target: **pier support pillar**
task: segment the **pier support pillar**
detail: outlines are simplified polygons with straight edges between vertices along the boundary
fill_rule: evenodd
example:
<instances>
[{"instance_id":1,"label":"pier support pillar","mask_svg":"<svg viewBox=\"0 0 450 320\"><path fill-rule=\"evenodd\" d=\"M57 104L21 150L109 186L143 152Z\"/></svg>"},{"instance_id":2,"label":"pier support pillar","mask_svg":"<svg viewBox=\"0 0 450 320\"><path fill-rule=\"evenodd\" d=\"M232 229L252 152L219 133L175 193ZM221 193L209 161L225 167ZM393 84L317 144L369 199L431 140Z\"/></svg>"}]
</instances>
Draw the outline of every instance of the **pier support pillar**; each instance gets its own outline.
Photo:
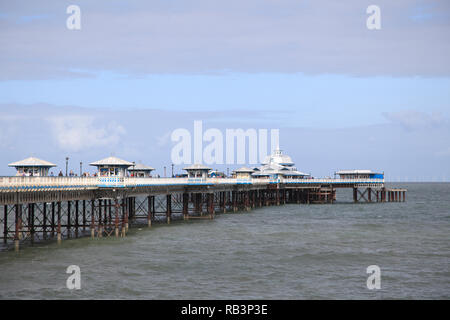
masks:
<instances>
[{"instance_id":1,"label":"pier support pillar","mask_svg":"<svg viewBox=\"0 0 450 320\"><path fill-rule=\"evenodd\" d=\"M34 237L35 229L34 231L35 225L34 227L35 208L35 204L33 203L29 203L28 206L28 232L30 236L31 243L33 244L34 242Z\"/></svg>"},{"instance_id":2,"label":"pier support pillar","mask_svg":"<svg viewBox=\"0 0 450 320\"><path fill-rule=\"evenodd\" d=\"M43 238L44 240L47 239L47 203L45 202L43 202L42 212L43 216L43 226L42 224Z\"/></svg>"},{"instance_id":3,"label":"pier support pillar","mask_svg":"<svg viewBox=\"0 0 450 320\"><path fill-rule=\"evenodd\" d=\"M117 196L114 200L115 214L115 235L117 239L119 236L119 209L120 207L119 202Z\"/></svg>"},{"instance_id":4,"label":"pier support pillar","mask_svg":"<svg viewBox=\"0 0 450 320\"><path fill-rule=\"evenodd\" d=\"M7 243L8 227L8 206L6 205L4 205L4 209L3 230L3 241L5 245Z\"/></svg>"},{"instance_id":5,"label":"pier support pillar","mask_svg":"<svg viewBox=\"0 0 450 320\"><path fill-rule=\"evenodd\" d=\"M55 202L52 202L51 205L51 237L54 238L56 228L55 219L55 214L56 216L55 209Z\"/></svg>"},{"instance_id":6,"label":"pier support pillar","mask_svg":"<svg viewBox=\"0 0 450 320\"><path fill-rule=\"evenodd\" d=\"M171 220L171 215L172 211L171 207L172 203L171 194L167 194L166 197L166 220L167 224L170 224Z\"/></svg>"},{"instance_id":7,"label":"pier support pillar","mask_svg":"<svg viewBox=\"0 0 450 320\"><path fill-rule=\"evenodd\" d=\"M67 221L66 226L67 234L67 238L70 238L71 232L71 201L67 201Z\"/></svg>"},{"instance_id":8,"label":"pier support pillar","mask_svg":"<svg viewBox=\"0 0 450 320\"><path fill-rule=\"evenodd\" d=\"M152 196L148 196L147 199L147 223L148 227L151 227L152 225Z\"/></svg>"},{"instance_id":9,"label":"pier support pillar","mask_svg":"<svg viewBox=\"0 0 450 320\"><path fill-rule=\"evenodd\" d=\"M19 250L21 235L21 226L22 204L16 204L15 207L15 229L14 246L16 251L20 251Z\"/></svg>"},{"instance_id":10,"label":"pier support pillar","mask_svg":"<svg viewBox=\"0 0 450 320\"><path fill-rule=\"evenodd\" d=\"M232 202L233 212L237 212L238 211L237 204L237 193L236 191L232 191Z\"/></svg>"},{"instance_id":11,"label":"pier support pillar","mask_svg":"<svg viewBox=\"0 0 450 320\"><path fill-rule=\"evenodd\" d=\"M245 209L246 211L250 211L251 210L250 201L250 196L249 191L244 191L244 203Z\"/></svg>"},{"instance_id":12,"label":"pier support pillar","mask_svg":"<svg viewBox=\"0 0 450 320\"><path fill-rule=\"evenodd\" d=\"M79 224L79 201L77 200L75 200L75 237L78 238Z\"/></svg>"},{"instance_id":13,"label":"pier support pillar","mask_svg":"<svg viewBox=\"0 0 450 320\"><path fill-rule=\"evenodd\" d=\"M257 190L256 192L256 190L252 190L251 193L252 199L251 197L252 201L251 204L252 208L255 208L256 206L256 200L257 202L256 195Z\"/></svg>"},{"instance_id":14,"label":"pier support pillar","mask_svg":"<svg viewBox=\"0 0 450 320\"><path fill-rule=\"evenodd\" d=\"M194 195L193 193L194 203L194 212L197 214L201 214L202 208L202 194L200 193L195 193Z\"/></svg>"},{"instance_id":15,"label":"pier support pillar","mask_svg":"<svg viewBox=\"0 0 450 320\"><path fill-rule=\"evenodd\" d=\"M126 236L126 212L125 197L122 197L122 200L120 206L122 214L122 219L121 236L124 237Z\"/></svg>"},{"instance_id":16,"label":"pier support pillar","mask_svg":"<svg viewBox=\"0 0 450 320\"><path fill-rule=\"evenodd\" d=\"M57 243L60 244L62 240L61 227L61 204L60 200L57 204L57 222L58 220L57 229Z\"/></svg>"},{"instance_id":17,"label":"pier support pillar","mask_svg":"<svg viewBox=\"0 0 450 320\"><path fill-rule=\"evenodd\" d=\"M207 209L210 219L213 219L214 217L214 193L208 193L207 196Z\"/></svg>"},{"instance_id":18,"label":"pier support pillar","mask_svg":"<svg viewBox=\"0 0 450 320\"><path fill-rule=\"evenodd\" d=\"M92 199L91 202L91 223L90 228L91 238L94 239L95 237L95 199Z\"/></svg>"},{"instance_id":19,"label":"pier support pillar","mask_svg":"<svg viewBox=\"0 0 450 320\"><path fill-rule=\"evenodd\" d=\"M183 193L182 198L183 204L183 210L182 208L183 216L184 220L189 220L189 215L188 211L189 205L189 194L187 193Z\"/></svg>"},{"instance_id":20,"label":"pier support pillar","mask_svg":"<svg viewBox=\"0 0 450 320\"><path fill-rule=\"evenodd\" d=\"M227 192L222 192L222 205L221 203L222 207L222 212L225 213L226 213L227 209L226 207L227 203Z\"/></svg>"},{"instance_id":21,"label":"pier support pillar","mask_svg":"<svg viewBox=\"0 0 450 320\"><path fill-rule=\"evenodd\" d=\"M86 226L87 222L86 217L86 200L83 200L82 203L82 214L83 234L86 230Z\"/></svg>"},{"instance_id":22,"label":"pier support pillar","mask_svg":"<svg viewBox=\"0 0 450 320\"><path fill-rule=\"evenodd\" d=\"M102 237L103 233L103 225L102 216L103 212L102 201L100 198L98 201L98 212L99 216L98 221L98 230L97 235L100 239Z\"/></svg>"}]
</instances>

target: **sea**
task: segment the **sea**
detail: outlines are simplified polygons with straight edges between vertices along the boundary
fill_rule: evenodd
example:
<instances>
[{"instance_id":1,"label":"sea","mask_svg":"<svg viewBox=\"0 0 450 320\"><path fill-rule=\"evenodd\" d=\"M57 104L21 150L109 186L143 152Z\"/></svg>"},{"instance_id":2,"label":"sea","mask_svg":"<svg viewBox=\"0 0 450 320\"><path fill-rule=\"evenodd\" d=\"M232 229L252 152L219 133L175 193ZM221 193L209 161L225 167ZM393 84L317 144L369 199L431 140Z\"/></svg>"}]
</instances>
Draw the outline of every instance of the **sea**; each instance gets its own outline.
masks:
<instances>
[{"instance_id":1,"label":"sea","mask_svg":"<svg viewBox=\"0 0 450 320\"><path fill-rule=\"evenodd\" d=\"M335 204L294 204L258 208L248 212L219 214L212 220L175 221L169 225L157 224L151 227L139 226L131 228L125 238L105 237L98 239L83 238L64 240L59 246L55 241L25 246L18 252L0 251L0 299L290 299L450 299L450 183L396 183L387 186L408 188L406 202L388 203L352 203L352 189L339 190ZM69 289L66 282L72 274L67 272L69 266L79 266L80 289ZM373 287L373 275L370 266L378 268L379 289Z\"/></svg>"}]
</instances>

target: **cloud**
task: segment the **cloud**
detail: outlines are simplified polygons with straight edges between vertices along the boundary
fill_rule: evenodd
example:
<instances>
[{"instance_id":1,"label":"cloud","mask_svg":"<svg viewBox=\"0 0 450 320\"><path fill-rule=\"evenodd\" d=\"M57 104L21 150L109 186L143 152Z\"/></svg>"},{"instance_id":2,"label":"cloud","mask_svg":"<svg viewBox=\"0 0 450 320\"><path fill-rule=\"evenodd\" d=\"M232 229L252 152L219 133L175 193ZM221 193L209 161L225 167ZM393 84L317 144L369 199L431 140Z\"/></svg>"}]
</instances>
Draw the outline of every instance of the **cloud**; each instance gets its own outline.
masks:
<instances>
[{"instance_id":1,"label":"cloud","mask_svg":"<svg viewBox=\"0 0 450 320\"><path fill-rule=\"evenodd\" d=\"M17 134L18 133L18 129L11 120L10 118L6 119L4 118L0 118L0 147L5 148L9 147L13 145L14 138Z\"/></svg>"},{"instance_id":2,"label":"cloud","mask_svg":"<svg viewBox=\"0 0 450 320\"><path fill-rule=\"evenodd\" d=\"M170 140L171 132L166 132L164 135L156 137L157 145L158 147L162 147L167 146L170 142Z\"/></svg>"},{"instance_id":3,"label":"cloud","mask_svg":"<svg viewBox=\"0 0 450 320\"><path fill-rule=\"evenodd\" d=\"M59 147L66 151L71 151L75 152L90 148L99 147L115 146L120 142L121 136L125 134L125 128L113 121L106 124L102 124L102 120L90 116L72 115L70 116L60 116L50 117L46 119L51 127L53 135L56 140Z\"/></svg>"},{"instance_id":4,"label":"cloud","mask_svg":"<svg viewBox=\"0 0 450 320\"><path fill-rule=\"evenodd\" d=\"M371 31L366 28L366 7L372 3L368 1L352 0L337 3L333 0L279 0L239 0L217 1L203 0L181 1L138 1L122 2L106 0L80 1L82 29L78 31L67 31L65 20L68 16L65 11L70 1L39 1L33 4L20 0L1 3L1 10L7 18L0 19L0 80L88 77L90 73L76 72L72 70L112 71L135 76L160 73L188 73L192 74L226 72L280 72L285 73L375 75L411 76L450 76L450 43L447 38L450 31L450 2L435 0L377 0L381 10L382 30ZM46 19L33 19L26 23L16 23L21 20L43 15ZM427 19L416 19L426 14Z\"/></svg>"},{"instance_id":5,"label":"cloud","mask_svg":"<svg viewBox=\"0 0 450 320\"><path fill-rule=\"evenodd\" d=\"M436 156L449 157L450 157L450 146L446 147L448 148L443 148L443 149L436 152Z\"/></svg>"},{"instance_id":6,"label":"cloud","mask_svg":"<svg viewBox=\"0 0 450 320\"><path fill-rule=\"evenodd\" d=\"M229 117L225 118L222 123L218 122L220 113L207 112L171 111L151 110L145 109L121 110L106 108L102 109L47 105L24 105L10 104L0 106L0 141L7 144L0 153L0 175L14 174L14 170L7 167L8 163L28 157L32 154L37 157L54 163L64 170L65 166L65 156L69 157L69 168L77 172L81 161L85 170L94 170L88 163L107 157L113 152L119 157L129 161L139 161L156 168L158 174L162 175L162 168L170 166L171 149L176 144L169 141L167 133L178 128L185 128L193 132L193 120L203 120L203 131L213 127L223 131L227 128L259 128L255 119L245 117L248 121L236 123L234 119L243 113L239 110L229 111ZM338 169L348 169L365 168L384 171L389 175L408 177L415 179L420 172L430 177L441 176L450 177L450 170L446 160L449 153L450 127L446 118L440 114L422 113L410 110L397 113L390 113L385 116L392 119L389 123L375 126L365 126L346 128L322 128L279 127L281 148L292 157L300 171L311 173L315 176L328 176ZM233 169L237 167L222 165L213 166L220 170ZM182 166L175 166L175 172L182 172ZM405 130L405 125L415 129ZM157 137L161 137L159 146Z\"/></svg>"},{"instance_id":7,"label":"cloud","mask_svg":"<svg viewBox=\"0 0 450 320\"><path fill-rule=\"evenodd\" d=\"M405 111L386 113L382 113L383 116L394 124L398 124L404 128L408 130L423 129L430 129L445 126L449 124L448 119L444 118L443 113L436 112L430 113L430 114L413 110L403 110Z\"/></svg>"}]
</instances>

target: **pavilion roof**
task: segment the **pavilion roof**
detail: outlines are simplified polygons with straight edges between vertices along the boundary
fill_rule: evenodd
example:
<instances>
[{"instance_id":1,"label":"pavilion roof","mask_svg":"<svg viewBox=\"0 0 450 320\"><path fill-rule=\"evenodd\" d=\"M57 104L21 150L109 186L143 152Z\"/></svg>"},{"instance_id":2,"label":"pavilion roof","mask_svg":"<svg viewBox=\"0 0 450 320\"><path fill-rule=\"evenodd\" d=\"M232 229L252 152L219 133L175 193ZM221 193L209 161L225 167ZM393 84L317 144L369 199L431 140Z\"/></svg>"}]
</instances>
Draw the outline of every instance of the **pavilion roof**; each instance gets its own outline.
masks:
<instances>
[{"instance_id":1,"label":"pavilion roof","mask_svg":"<svg viewBox=\"0 0 450 320\"><path fill-rule=\"evenodd\" d=\"M139 163L133 166L130 166L128 169L128 171L151 171L155 170L155 168Z\"/></svg>"},{"instance_id":2,"label":"pavilion roof","mask_svg":"<svg viewBox=\"0 0 450 320\"><path fill-rule=\"evenodd\" d=\"M38 158L32 157L30 157L19 161L8 164L8 166L13 167L56 167L57 165L47 161Z\"/></svg>"},{"instance_id":3,"label":"pavilion roof","mask_svg":"<svg viewBox=\"0 0 450 320\"><path fill-rule=\"evenodd\" d=\"M92 166L102 166L106 165L115 166L124 166L128 167L133 165L133 163L129 162L119 158L112 156L92 163L89 164Z\"/></svg>"},{"instance_id":4,"label":"pavilion roof","mask_svg":"<svg viewBox=\"0 0 450 320\"><path fill-rule=\"evenodd\" d=\"M185 170L210 170L212 169L204 165L200 164L193 164L189 166L188 166L182 169Z\"/></svg>"}]
</instances>

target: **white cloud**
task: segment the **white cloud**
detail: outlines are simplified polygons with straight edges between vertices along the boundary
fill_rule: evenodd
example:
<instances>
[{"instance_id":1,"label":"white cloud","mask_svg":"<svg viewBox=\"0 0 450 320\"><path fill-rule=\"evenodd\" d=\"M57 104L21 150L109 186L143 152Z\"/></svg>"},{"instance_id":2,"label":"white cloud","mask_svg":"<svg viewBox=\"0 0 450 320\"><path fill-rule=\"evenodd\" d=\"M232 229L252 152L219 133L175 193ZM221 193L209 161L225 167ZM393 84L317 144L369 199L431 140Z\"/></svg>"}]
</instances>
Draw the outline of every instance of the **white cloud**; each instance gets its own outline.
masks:
<instances>
[{"instance_id":1,"label":"white cloud","mask_svg":"<svg viewBox=\"0 0 450 320\"><path fill-rule=\"evenodd\" d=\"M383 113L384 117L392 122L400 125L407 130L435 128L448 124L448 122L441 113L436 112L430 113L430 114L413 110L402 110L404 111L397 112Z\"/></svg>"},{"instance_id":2,"label":"white cloud","mask_svg":"<svg viewBox=\"0 0 450 320\"><path fill-rule=\"evenodd\" d=\"M157 146L160 147L164 147L168 145L169 145L170 135L171 137L171 132L166 132L164 135L156 137L157 142Z\"/></svg>"},{"instance_id":3,"label":"white cloud","mask_svg":"<svg viewBox=\"0 0 450 320\"><path fill-rule=\"evenodd\" d=\"M14 124L13 122L9 121L11 119L0 119L0 147L9 147L13 144L14 138L17 134L18 129Z\"/></svg>"},{"instance_id":4,"label":"white cloud","mask_svg":"<svg viewBox=\"0 0 450 320\"><path fill-rule=\"evenodd\" d=\"M114 121L112 121L106 124L100 119L89 116L73 115L68 116L60 116L50 117L46 119L51 126L51 130L60 148L66 151L80 151L84 149L97 147L114 146L118 144L122 135L126 133L125 128Z\"/></svg>"},{"instance_id":5,"label":"white cloud","mask_svg":"<svg viewBox=\"0 0 450 320\"><path fill-rule=\"evenodd\" d=\"M442 150L435 152L436 156L449 157L450 155L450 146L446 148L443 148Z\"/></svg>"}]
</instances>

